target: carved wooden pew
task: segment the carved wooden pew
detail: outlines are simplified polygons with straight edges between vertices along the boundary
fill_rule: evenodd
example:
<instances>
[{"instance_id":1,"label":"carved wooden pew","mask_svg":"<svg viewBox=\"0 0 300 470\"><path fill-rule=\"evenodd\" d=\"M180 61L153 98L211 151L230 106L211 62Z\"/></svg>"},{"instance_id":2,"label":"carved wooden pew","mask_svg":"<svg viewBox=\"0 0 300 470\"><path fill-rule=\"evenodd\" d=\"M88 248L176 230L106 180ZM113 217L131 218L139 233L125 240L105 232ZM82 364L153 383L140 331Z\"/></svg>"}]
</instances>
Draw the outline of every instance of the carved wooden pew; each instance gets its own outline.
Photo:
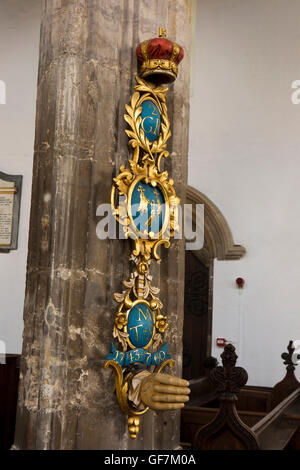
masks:
<instances>
[{"instance_id":1,"label":"carved wooden pew","mask_svg":"<svg viewBox=\"0 0 300 470\"><path fill-rule=\"evenodd\" d=\"M294 375L294 365L292 359L294 350L290 341L288 348L288 353L284 353L282 356L287 366L287 373L285 379L275 386L271 395L271 402L273 409L268 413L261 413L261 419L251 427L247 426L242 420L243 412L237 412L236 405L238 394L247 381L248 377L247 373L242 367L235 367L237 356L232 345L226 345L221 356L223 367L217 367L211 371L210 378L216 385L216 390L219 396L220 408L216 410L211 409L211 413L215 413L210 422L198 429L193 438L192 449L206 450L229 449L233 450L276 449L283 449L296 436L300 426L300 385ZM296 439L296 448L298 448L298 440ZM203 409L197 407L198 411ZM283 399L278 403L279 398Z\"/></svg>"},{"instance_id":2,"label":"carved wooden pew","mask_svg":"<svg viewBox=\"0 0 300 470\"><path fill-rule=\"evenodd\" d=\"M292 340L290 340L286 350L289 352L283 352L281 356L286 366L286 374L284 378L278 383L274 387L272 391L271 402L271 408L275 407L290 394L299 388L300 384L294 374L296 363L295 365L293 357L295 349L294 349ZM294 359L300 359L300 354Z\"/></svg>"},{"instance_id":3,"label":"carved wooden pew","mask_svg":"<svg viewBox=\"0 0 300 470\"><path fill-rule=\"evenodd\" d=\"M300 354L294 359L294 350L292 339L287 346L287 352L283 352L281 356L286 366L286 376L278 383L274 387L271 394L271 405L272 411L263 419L254 426L252 428L256 435L262 448L272 450L272 449L283 448L293 439L294 443L294 448L300 449L300 385L294 373L296 364L294 360L300 359Z\"/></svg>"},{"instance_id":4,"label":"carved wooden pew","mask_svg":"<svg viewBox=\"0 0 300 470\"><path fill-rule=\"evenodd\" d=\"M16 412L18 388L20 355L12 354L6 354L5 359L5 364L0 364L0 450L6 450L10 448L13 443L15 426Z\"/></svg>"},{"instance_id":5,"label":"carved wooden pew","mask_svg":"<svg viewBox=\"0 0 300 470\"><path fill-rule=\"evenodd\" d=\"M241 387L245 385L248 379L248 375L245 369L239 367L235 367L237 356L233 345L227 344L221 356L223 366L219 366L213 369L210 374L211 380L215 383L220 405L219 409L213 420L198 430L195 435L192 444L192 448L196 450L229 450L258 449L259 445L256 436L251 430L240 418L237 412L236 407L237 395Z\"/></svg>"},{"instance_id":6,"label":"carved wooden pew","mask_svg":"<svg viewBox=\"0 0 300 470\"><path fill-rule=\"evenodd\" d=\"M190 380L190 385L189 386L191 390L189 402L189 406L195 405L200 406L217 399L218 395L213 382L210 377L211 370L213 370L218 364L217 358L212 357L208 357L204 362L205 375L201 377Z\"/></svg>"},{"instance_id":7,"label":"carved wooden pew","mask_svg":"<svg viewBox=\"0 0 300 470\"><path fill-rule=\"evenodd\" d=\"M296 434L300 427L300 389L299 387L281 402L276 407L254 426L251 429L255 434L261 449L268 450L281 450L285 448L295 434Z\"/></svg>"}]
</instances>

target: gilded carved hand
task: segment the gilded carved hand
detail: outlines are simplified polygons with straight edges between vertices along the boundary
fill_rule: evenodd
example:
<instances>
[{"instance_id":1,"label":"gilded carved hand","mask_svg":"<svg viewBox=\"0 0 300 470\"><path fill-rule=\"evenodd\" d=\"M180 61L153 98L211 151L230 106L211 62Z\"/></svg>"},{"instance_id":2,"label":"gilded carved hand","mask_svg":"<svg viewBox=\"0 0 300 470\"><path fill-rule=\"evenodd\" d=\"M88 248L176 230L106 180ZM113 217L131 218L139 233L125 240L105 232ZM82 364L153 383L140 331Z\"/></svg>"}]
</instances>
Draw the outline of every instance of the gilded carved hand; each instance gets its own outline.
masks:
<instances>
[{"instance_id":1,"label":"gilded carved hand","mask_svg":"<svg viewBox=\"0 0 300 470\"><path fill-rule=\"evenodd\" d=\"M189 400L190 389L188 388L189 382L183 379L168 374L154 373L144 378L141 384L139 395L139 397L143 404L154 410L174 410L183 408L185 403Z\"/></svg>"}]
</instances>

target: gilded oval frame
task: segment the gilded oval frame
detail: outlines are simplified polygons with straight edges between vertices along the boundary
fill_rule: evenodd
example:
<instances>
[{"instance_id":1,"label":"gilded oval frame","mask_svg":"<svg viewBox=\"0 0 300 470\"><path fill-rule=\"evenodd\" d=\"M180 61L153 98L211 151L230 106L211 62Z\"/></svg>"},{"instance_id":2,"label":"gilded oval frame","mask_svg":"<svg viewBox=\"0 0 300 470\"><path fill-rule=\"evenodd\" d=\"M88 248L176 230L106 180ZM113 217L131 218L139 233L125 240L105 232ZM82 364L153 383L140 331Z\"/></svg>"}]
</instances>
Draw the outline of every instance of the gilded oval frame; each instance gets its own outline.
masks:
<instances>
[{"instance_id":1,"label":"gilded oval frame","mask_svg":"<svg viewBox=\"0 0 300 470\"><path fill-rule=\"evenodd\" d=\"M159 240L163 239L163 234L165 233L170 222L170 218L169 197L166 190L158 178L154 178L147 182L147 176L143 175L138 175L132 183L128 191L127 200L127 213L130 221L130 225L133 231L139 238L147 240ZM159 232L152 237L150 236L151 232L146 235L137 228L134 222L131 207L131 201L133 192L137 184L144 179L145 184L149 184L153 187L158 186L163 196L165 208L165 214L162 226Z\"/></svg>"},{"instance_id":2,"label":"gilded oval frame","mask_svg":"<svg viewBox=\"0 0 300 470\"><path fill-rule=\"evenodd\" d=\"M147 300L138 298L138 299L134 301L131 307L125 312L127 321L128 321L129 316L131 311L136 305L141 303L146 305L151 313L153 321L153 332L150 341L146 344L148 345L139 348L132 343L129 338L129 335L126 339L127 342L131 349L147 349L152 345L154 337L156 333L156 312L151 309L150 304ZM127 328L127 323L125 327L124 325L124 332L129 334Z\"/></svg>"}]
</instances>

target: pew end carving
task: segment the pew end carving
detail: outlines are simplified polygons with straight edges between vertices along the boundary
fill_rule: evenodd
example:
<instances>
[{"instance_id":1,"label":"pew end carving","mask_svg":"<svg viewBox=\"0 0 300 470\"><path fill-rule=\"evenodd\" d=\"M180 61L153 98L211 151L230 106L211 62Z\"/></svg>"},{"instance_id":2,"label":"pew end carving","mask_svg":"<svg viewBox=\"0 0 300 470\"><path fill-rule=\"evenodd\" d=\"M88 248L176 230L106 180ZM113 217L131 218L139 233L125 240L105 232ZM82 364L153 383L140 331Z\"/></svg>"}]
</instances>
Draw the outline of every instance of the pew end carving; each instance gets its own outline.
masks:
<instances>
[{"instance_id":1,"label":"pew end carving","mask_svg":"<svg viewBox=\"0 0 300 470\"><path fill-rule=\"evenodd\" d=\"M222 449L243 450L251 449L254 450L259 448L257 440L255 435L247 425L242 422L237 413L236 406L237 396L240 390L246 383L248 379L248 375L245 369L235 366L237 358L234 346L228 343L225 347L221 357L223 366L218 366L211 371L210 376L212 382L216 385L216 389L220 403L220 407L216 416L212 421L197 431L192 442L192 449L197 450L218 450Z\"/></svg>"},{"instance_id":2,"label":"pew end carving","mask_svg":"<svg viewBox=\"0 0 300 470\"><path fill-rule=\"evenodd\" d=\"M286 376L272 389L259 391L265 398L265 411L257 411L246 408L237 408L240 391L247 393L245 385L248 378L247 372L243 368L235 366L237 358L234 346L226 345L221 356L223 366L214 368L210 373L210 379L215 387L214 391L220 401L219 409L200 406L192 406L186 411L185 422L195 423L199 422L198 426L206 415L210 420L193 432L192 445L193 450L281 450L285 449L300 450L300 384L295 375L295 368L300 357L295 353L294 342L290 341L287 348L288 352L284 352L281 356L286 366Z\"/></svg>"},{"instance_id":3,"label":"pew end carving","mask_svg":"<svg viewBox=\"0 0 300 470\"><path fill-rule=\"evenodd\" d=\"M281 357L284 361L284 365L286 365L286 374L284 378L273 387L271 398L271 409L275 408L279 403L296 390L300 387L300 383L297 379L295 375L295 369L297 365L297 362L300 358L300 354L295 354L295 348L292 340L290 340L286 350L289 352L282 352Z\"/></svg>"}]
</instances>

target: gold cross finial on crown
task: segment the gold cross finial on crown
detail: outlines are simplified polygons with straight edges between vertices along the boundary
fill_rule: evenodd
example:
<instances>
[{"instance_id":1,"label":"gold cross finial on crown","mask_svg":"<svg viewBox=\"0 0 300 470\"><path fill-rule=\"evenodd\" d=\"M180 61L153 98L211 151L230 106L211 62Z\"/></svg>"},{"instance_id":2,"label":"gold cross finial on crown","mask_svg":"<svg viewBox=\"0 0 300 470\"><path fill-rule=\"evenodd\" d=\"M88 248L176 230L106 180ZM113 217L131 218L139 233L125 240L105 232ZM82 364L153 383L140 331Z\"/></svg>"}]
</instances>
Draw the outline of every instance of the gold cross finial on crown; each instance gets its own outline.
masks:
<instances>
[{"instance_id":1,"label":"gold cross finial on crown","mask_svg":"<svg viewBox=\"0 0 300 470\"><path fill-rule=\"evenodd\" d=\"M159 37L164 38L166 38L166 28L162 27L160 27L159 30Z\"/></svg>"}]
</instances>

